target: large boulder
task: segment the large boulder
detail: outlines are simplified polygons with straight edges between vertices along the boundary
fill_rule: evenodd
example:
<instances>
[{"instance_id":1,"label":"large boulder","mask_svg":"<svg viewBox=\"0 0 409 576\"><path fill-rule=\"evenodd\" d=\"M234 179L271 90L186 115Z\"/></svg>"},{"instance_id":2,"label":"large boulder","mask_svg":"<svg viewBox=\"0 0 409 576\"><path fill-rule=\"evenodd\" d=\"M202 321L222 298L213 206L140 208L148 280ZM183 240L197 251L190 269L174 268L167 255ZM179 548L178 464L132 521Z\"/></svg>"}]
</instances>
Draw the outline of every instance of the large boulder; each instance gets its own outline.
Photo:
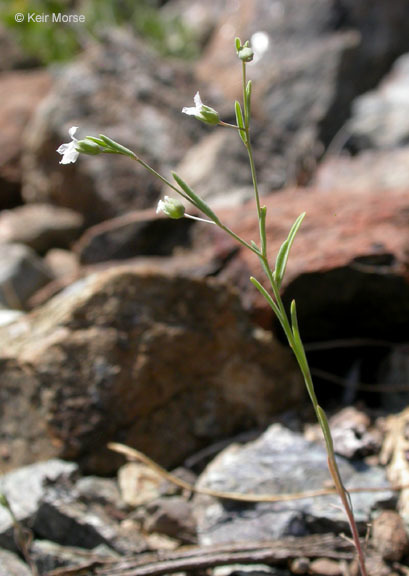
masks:
<instances>
[{"instance_id":1,"label":"large boulder","mask_svg":"<svg viewBox=\"0 0 409 576\"><path fill-rule=\"evenodd\" d=\"M220 109L225 113L225 98L231 101L241 96L241 68L234 50L234 37L253 40L254 46L259 49L254 62L248 66L248 77L254 80L253 100L255 139L260 148L255 160L261 167L260 180L278 189L288 182L305 183L314 171L317 160L349 116L351 103L356 96L376 85L389 68L396 57L407 51L409 27L406 16L407 5L404 0L394 0L390 3L379 0L373 2L341 0L306 0L301 3L296 0L282 0L273 4L268 0L249 2L242 0L228 5L196 68L198 86L207 86L207 96L212 106L220 96ZM227 147L223 151L224 162L236 153ZM231 103L228 109L233 114Z\"/></svg>"},{"instance_id":2,"label":"large boulder","mask_svg":"<svg viewBox=\"0 0 409 576\"><path fill-rule=\"evenodd\" d=\"M51 81L47 71L40 70L38 71L19 71L3 72L0 78L0 99L2 104L0 110L0 209L12 206L21 202L22 169L21 164L22 151L24 147L25 129L40 102L50 89Z\"/></svg>"},{"instance_id":3,"label":"large boulder","mask_svg":"<svg viewBox=\"0 0 409 576\"><path fill-rule=\"evenodd\" d=\"M385 77L377 88L359 97L354 101L352 109L352 116L345 126L347 140L345 144L355 152L366 149L387 150L393 149L407 145L409 137L409 54L406 54L397 60L389 74Z\"/></svg>"},{"instance_id":4,"label":"large boulder","mask_svg":"<svg viewBox=\"0 0 409 576\"><path fill-rule=\"evenodd\" d=\"M362 187L335 189L329 187L280 191L262 199L267 207L267 232L270 260L272 266L280 246L298 215L305 211L306 217L297 235L288 263L286 276L283 283L283 299L287 305L295 297L303 337L307 342L353 337L362 337L405 341L409 316L409 285L407 279L408 255L408 233L407 223L408 201L407 189L400 187L393 189ZM249 284L248 277L253 275L263 282L265 276L256 257L249 250L240 248L234 257L230 258L218 276L231 282L241 291L243 303L263 326L272 328L272 312L266 302ZM243 207L219 210L218 214L224 224L249 241L259 239L259 226L254 202ZM219 246L225 251L227 243L234 244L221 230L213 226L201 224L195 231L198 249L208 244Z\"/></svg>"},{"instance_id":5,"label":"large boulder","mask_svg":"<svg viewBox=\"0 0 409 576\"><path fill-rule=\"evenodd\" d=\"M73 125L79 126L77 138L104 133L140 154L157 169L164 173L179 161L200 130L198 123L182 122L181 108L187 102L186 85L188 74L183 66L161 60L142 42L122 31L118 30L107 35L102 42L89 48L74 62L59 70L53 90L33 120L28 131L24 162L25 171L23 195L27 202L48 202L73 209L84 214L89 222L96 222L122 214L130 209L150 207L160 194L160 182L135 162L125 157L81 157L74 165L60 166L56 150L61 143L69 141L68 130Z\"/></svg>"},{"instance_id":6,"label":"large boulder","mask_svg":"<svg viewBox=\"0 0 409 576\"><path fill-rule=\"evenodd\" d=\"M1 397L0 442L10 448L5 466L11 467L38 459L44 444L46 458L52 454L80 461L84 468L96 472L112 472L119 462L105 449L109 440L121 441L144 451L166 465L175 465L197 449L237 430L266 424L271 415L295 405L303 396L303 386L290 353L265 333L254 332L236 294L218 283L120 267L95 274L76 283L29 316L1 329L0 393ZM21 425L29 421L26 411L34 425Z\"/></svg>"},{"instance_id":7,"label":"large boulder","mask_svg":"<svg viewBox=\"0 0 409 576\"><path fill-rule=\"evenodd\" d=\"M28 246L38 253L42 254L53 248L68 248L80 234L83 226L83 219L81 215L70 210L43 204L20 206L12 210L3 211L0 215L0 244L20 243Z\"/></svg>"}]
</instances>

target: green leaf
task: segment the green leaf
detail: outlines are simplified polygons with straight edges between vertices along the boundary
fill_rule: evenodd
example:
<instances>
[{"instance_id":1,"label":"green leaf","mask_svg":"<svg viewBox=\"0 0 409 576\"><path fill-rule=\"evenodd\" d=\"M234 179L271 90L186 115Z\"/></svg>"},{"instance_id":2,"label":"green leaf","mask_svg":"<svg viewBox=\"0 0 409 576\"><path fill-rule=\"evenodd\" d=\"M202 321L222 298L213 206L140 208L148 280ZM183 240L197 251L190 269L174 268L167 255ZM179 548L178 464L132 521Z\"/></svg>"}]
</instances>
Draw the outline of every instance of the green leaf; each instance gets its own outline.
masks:
<instances>
[{"instance_id":1,"label":"green leaf","mask_svg":"<svg viewBox=\"0 0 409 576\"><path fill-rule=\"evenodd\" d=\"M172 176L176 182L189 198L191 202L205 214L213 221L218 224L220 221L216 215L201 197L194 193L192 189L185 183L183 179L174 172L172 172Z\"/></svg>"},{"instance_id":2,"label":"green leaf","mask_svg":"<svg viewBox=\"0 0 409 576\"><path fill-rule=\"evenodd\" d=\"M235 111L237 124L239 127L239 133L242 140L245 145L247 146L247 136L245 130L245 125L243 120L243 116L240 104L238 101L235 101Z\"/></svg>"},{"instance_id":3,"label":"green leaf","mask_svg":"<svg viewBox=\"0 0 409 576\"><path fill-rule=\"evenodd\" d=\"M237 36L235 39L235 43L236 51L239 52L241 48L241 42L239 38Z\"/></svg>"},{"instance_id":4,"label":"green leaf","mask_svg":"<svg viewBox=\"0 0 409 576\"><path fill-rule=\"evenodd\" d=\"M287 238L281 246L277 255L275 269L275 277L278 287L280 287L285 274L289 254L297 232L305 216L305 211L297 219L293 225Z\"/></svg>"},{"instance_id":5,"label":"green leaf","mask_svg":"<svg viewBox=\"0 0 409 576\"><path fill-rule=\"evenodd\" d=\"M319 422L324 435L325 440L327 447L328 453L333 456L334 454L334 450L332 436L330 430L329 424L325 413L321 406L317 405L316 407L316 411Z\"/></svg>"},{"instance_id":6,"label":"green leaf","mask_svg":"<svg viewBox=\"0 0 409 576\"><path fill-rule=\"evenodd\" d=\"M276 303L271 296L267 291L255 277L250 277L250 280L252 283L258 290L263 296L271 307L279 320L280 320L281 323L281 313L279 308Z\"/></svg>"},{"instance_id":7,"label":"green leaf","mask_svg":"<svg viewBox=\"0 0 409 576\"><path fill-rule=\"evenodd\" d=\"M246 87L245 92L246 106L248 117L250 117L251 109L251 100L252 84L251 80L249 80Z\"/></svg>"},{"instance_id":8,"label":"green leaf","mask_svg":"<svg viewBox=\"0 0 409 576\"><path fill-rule=\"evenodd\" d=\"M260 220L259 224L260 230L261 246L263 255L264 254L266 254L267 245L266 232L266 222L267 208L266 206L262 206L260 210Z\"/></svg>"}]
</instances>

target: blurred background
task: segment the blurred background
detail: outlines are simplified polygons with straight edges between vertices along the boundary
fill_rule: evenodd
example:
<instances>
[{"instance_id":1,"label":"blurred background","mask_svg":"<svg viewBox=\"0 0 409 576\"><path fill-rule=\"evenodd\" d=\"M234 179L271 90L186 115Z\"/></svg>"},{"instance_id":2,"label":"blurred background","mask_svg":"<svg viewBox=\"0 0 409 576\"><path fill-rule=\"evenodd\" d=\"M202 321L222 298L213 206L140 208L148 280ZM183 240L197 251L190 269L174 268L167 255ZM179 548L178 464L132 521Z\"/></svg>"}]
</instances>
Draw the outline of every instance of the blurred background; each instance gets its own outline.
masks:
<instances>
[{"instance_id":1,"label":"blurred background","mask_svg":"<svg viewBox=\"0 0 409 576\"><path fill-rule=\"evenodd\" d=\"M58 361L46 343L32 351L34 333L48 339L60 325L75 327L83 321L98 326L98 312L91 322L81 300L87 292L84 283L95 271L103 275L125 263L140 275L148 271L192 281L185 289L195 302L195 282L220 281L236 294L250 332L256 328L282 342L282 335L269 309L248 283L249 274L261 275L258 264L214 227L184 221L172 222L155 214L156 203L165 192L162 183L125 157L81 156L77 162L63 167L56 149L69 139L68 128L78 126L78 138L103 133L129 147L167 177L174 169L219 213L227 225L250 240L258 237L246 151L234 130L208 127L180 112L183 106L192 106L195 92L227 122L234 122L234 99L241 99L241 66L235 53L234 38L250 39L256 55L247 72L253 82L252 135L261 193L267 206L271 260L298 214L308 212L296 242L282 289L285 303L297 299L300 323L321 398L332 407L361 401L375 409L401 410L407 404L409 300L409 6L407 0L144 0L102 0L74 1L4 0L0 2L0 295L3 344L14 359L24 350L42 366L38 373L52 373L49 363ZM213 426L194 416L195 425L204 429L199 444L263 420L243 412L246 401L237 392L233 404L242 407L225 430L219 396L210 402ZM170 335L167 351L160 344L148 361L149 382L169 382L178 372L179 346ZM96 353L65 352L65 363L72 363L69 382L83 382ZM198 346L186 376L187 381L216 381ZM69 435L57 416L60 390L54 392L50 432L64 445ZM213 323L210 304L191 328L194 334ZM119 379L101 363L94 387ZM236 384L247 370L237 367L224 377ZM303 395L294 392L284 407L279 401L276 411L297 403ZM125 306L121 285L108 289L101 301L118 291ZM180 449L184 456L198 446L193 441ZM218 340L220 358L232 358L222 345ZM147 295L139 307L155 307ZM263 379L257 370L248 383ZM295 366L284 371L297 379ZM13 341L24 332L24 345ZM69 301L72 317L63 316ZM180 453L168 458L177 463ZM106 325L116 326L114 316ZM71 446L65 453L78 454Z\"/></svg>"}]
</instances>

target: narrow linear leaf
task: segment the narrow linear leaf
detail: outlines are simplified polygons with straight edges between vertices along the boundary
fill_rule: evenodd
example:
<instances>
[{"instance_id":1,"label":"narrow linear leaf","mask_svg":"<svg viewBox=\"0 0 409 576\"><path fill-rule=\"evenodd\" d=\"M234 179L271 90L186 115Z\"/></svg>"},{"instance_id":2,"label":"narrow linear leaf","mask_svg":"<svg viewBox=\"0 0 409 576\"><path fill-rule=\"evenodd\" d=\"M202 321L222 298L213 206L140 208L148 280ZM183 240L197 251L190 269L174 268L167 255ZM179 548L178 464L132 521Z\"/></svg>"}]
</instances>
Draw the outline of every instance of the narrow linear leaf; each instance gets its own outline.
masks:
<instances>
[{"instance_id":1,"label":"narrow linear leaf","mask_svg":"<svg viewBox=\"0 0 409 576\"><path fill-rule=\"evenodd\" d=\"M287 238L281 246L277 255L275 269L275 276L278 287L280 287L285 274L286 269L288 260L289 254L297 232L305 216L305 211L297 219L293 225Z\"/></svg>"},{"instance_id":2,"label":"narrow linear leaf","mask_svg":"<svg viewBox=\"0 0 409 576\"><path fill-rule=\"evenodd\" d=\"M132 157L133 158L137 158L137 156L129 149L125 147L114 141L108 137L102 134L99 134L99 138L104 142L113 150L120 154Z\"/></svg>"},{"instance_id":3,"label":"narrow linear leaf","mask_svg":"<svg viewBox=\"0 0 409 576\"><path fill-rule=\"evenodd\" d=\"M196 194L186 183L183 179L174 172L172 172L172 176L176 182L189 198L191 202L213 221L216 223L221 223L216 215L201 197Z\"/></svg>"},{"instance_id":4,"label":"narrow linear leaf","mask_svg":"<svg viewBox=\"0 0 409 576\"><path fill-rule=\"evenodd\" d=\"M267 247L266 230L266 222L267 208L266 206L262 206L260 210L260 219L259 223L262 253L266 254Z\"/></svg>"},{"instance_id":5,"label":"narrow linear leaf","mask_svg":"<svg viewBox=\"0 0 409 576\"><path fill-rule=\"evenodd\" d=\"M308 362L305 352L304 346L302 342L299 330L295 300L292 300L290 310L292 331L294 339L294 346L293 350L302 371L307 389L314 406L317 402L314 387L312 381L308 376L310 373Z\"/></svg>"},{"instance_id":6,"label":"narrow linear leaf","mask_svg":"<svg viewBox=\"0 0 409 576\"><path fill-rule=\"evenodd\" d=\"M243 116L240 104L238 101L235 101L235 111L237 124L239 127L239 134L244 144L247 145L247 138L245 130L245 125L243 120Z\"/></svg>"},{"instance_id":7,"label":"narrow linear leaf","mask_svg":"<svg viewBox=\"0 0 409 576\"><path fill-rule=\"evenodd\" d=\"M250 116L251 112L251 100L252 84L251 80L249 80L246 87L245 91L246 105L248 116Z\"/></svg>"},{"instance_id":8,"label":"narrow linear leaf","mask_svg":"<svg viewBox=\"0 0 409 576\"><path fill-rule=\"evenodd\" d=\"M329 426L327 418L325 413L321 406L317 405L316 410L317 416L323 432L326 444L328 449L328 453L333 456L334 454L334 450L332 437Z\"/></svg>"},{"instance_id":9,"label":"narrow linear leaf","mask_svg":"<svg viewBox=\"0 0 409 576\"><path fill-rule=\"evenodd\" d=\"M277 317L280 321L281 323L281 313L277 305L274 301L270 294L267 291L255 277L250 277L250 280L252 283L258 290L266 300L273 310Z\"/></svg>"}]
</instances>

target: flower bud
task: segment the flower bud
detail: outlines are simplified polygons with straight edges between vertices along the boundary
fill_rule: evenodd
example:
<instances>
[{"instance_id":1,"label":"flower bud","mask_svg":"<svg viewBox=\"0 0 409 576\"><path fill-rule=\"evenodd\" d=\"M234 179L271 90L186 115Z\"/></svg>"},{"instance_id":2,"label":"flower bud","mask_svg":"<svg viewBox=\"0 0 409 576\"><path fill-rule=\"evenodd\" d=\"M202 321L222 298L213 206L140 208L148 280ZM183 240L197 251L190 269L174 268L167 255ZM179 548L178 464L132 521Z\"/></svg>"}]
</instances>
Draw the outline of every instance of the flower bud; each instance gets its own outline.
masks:
<instances>
[{"instance_id":1,"label":"flower bud","mask_svg":"<svg viewBox=\"0 0 409 576\"><path fill-rule=\"evenodd\" d=\"M177 199L165 196L163 200L159 200L157 207L156 213L162 212L169 217L173 219L179 219L184 217L185 213L185 207L181 201Z\"/></svg>"},{"instance_id":2,"label":"flower bud","mask_svg":"<svg viewBox=\"0 0 409 576\"><path fill-rule=\"evenodd\" d=\"M101 146L100 146L95 142L86 138L85 139L78 141L76 145L76 150L81 153L91 155L96 155L102 152L103 151Z\"/></svg>"},{"instance_id":3,"label":"flower bud","mask_svg":"<svg viewBox=\"0 0 409 576\"><path fill-rule=\"evenodd\" d=\"M244 45L238 52L238 56L242 61L247 63L252 61L254 56L254 53L251 47L247 45L248 46Z\"/></svg>"},{"instance_id":4,"label":"flower bud","mask_svg":"<svg viewBox=\"0 0 409 576\"><path fill-rule=\"evenodd\" d=\"M214 109L208 106L204 105L203 104L199 112L196 117L203 122L211 125L215 125L219 124L220 120L218 112Z\"/></svg>"}]
</instances>

